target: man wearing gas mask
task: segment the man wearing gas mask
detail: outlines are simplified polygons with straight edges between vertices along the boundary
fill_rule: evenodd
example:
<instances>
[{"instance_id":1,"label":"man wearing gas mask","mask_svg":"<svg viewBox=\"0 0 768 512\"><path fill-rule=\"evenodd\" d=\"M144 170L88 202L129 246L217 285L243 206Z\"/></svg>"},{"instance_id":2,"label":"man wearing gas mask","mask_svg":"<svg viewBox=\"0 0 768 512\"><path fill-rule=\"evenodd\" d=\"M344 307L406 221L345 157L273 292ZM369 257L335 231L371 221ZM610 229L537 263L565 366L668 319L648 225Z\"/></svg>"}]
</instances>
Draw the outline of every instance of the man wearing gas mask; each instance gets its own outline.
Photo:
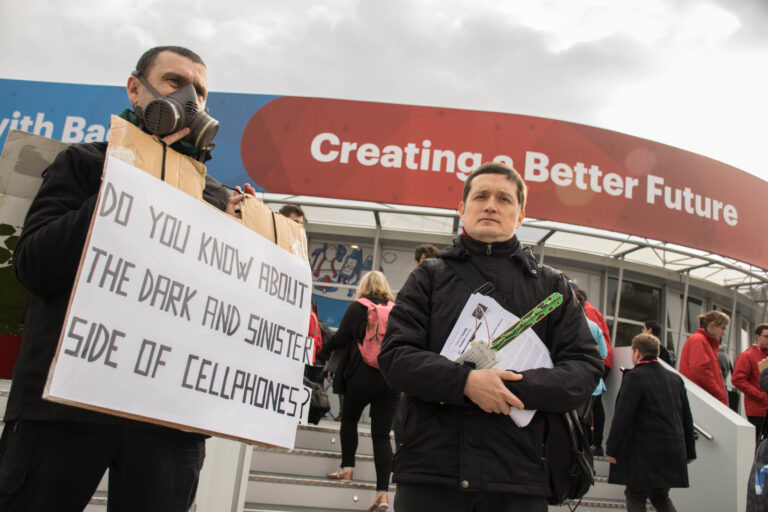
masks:
<instances>
[{"instance_id":1,"label":"man wearing gas mask","mask_svg":"<svg viewBox=\"0 0 768 512\"><path fill-rule=\"evenodd\" d=\"M58 341L101 182L106 142L75 144L60 154L44 173L44 181L29 210L13 257L17 280L30 292L23 339L15 369L5 417L5 428L0 439L0 510L5 512L76 511L85 509L107 467L109 471L108 511L187 511L193 503L204 456L204 436L46 401L41 398L45 381ZM127 83L127 95L134 108L119 114L178 151L203 161L210 158L211 143L219 124L204 111L208 84L206 67L199 55L180 47L156 47L144 53ZM239 190L232 198L212 179L206 185L205 200L232 214L243 197ZM247 184L245 192L254 192Z\"/></svg>"}]
</instances>

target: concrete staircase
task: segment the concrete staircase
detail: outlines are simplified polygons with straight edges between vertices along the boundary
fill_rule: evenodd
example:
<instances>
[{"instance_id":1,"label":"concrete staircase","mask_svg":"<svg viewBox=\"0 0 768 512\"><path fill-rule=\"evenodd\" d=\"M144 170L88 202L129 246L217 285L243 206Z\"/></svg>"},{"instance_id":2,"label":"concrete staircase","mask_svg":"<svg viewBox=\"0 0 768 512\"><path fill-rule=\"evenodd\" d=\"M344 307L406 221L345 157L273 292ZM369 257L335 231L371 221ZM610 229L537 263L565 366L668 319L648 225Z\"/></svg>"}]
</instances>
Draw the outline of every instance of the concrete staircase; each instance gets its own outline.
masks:
<instances>
[{"instance_id":1,"label":"concrete staircase","mask_svg":"<svg viewBox=\"0 0 768 512\"><path fill-rule=\"evenodd\" d=\"M324 475L339 468L340 458L339 423L323 420L319 426L301 426L297 434L296 446L294 450L254 447L245 508L245 512L275 512L279 511L320 512L343 510L365 510L373 502L375 494L375 472L373 464L371 438L365 424L360 424L360 438L353 481L345 482L327 480ZM612 509L625 509L623 487L607 484L608 462L603 456L596 460L597 477L595 485L579 506L578 510L585 512ZM567 505L549 508L553 511L568 511ZM390 504L394 501L395 486L390 486Z\"/></svg>"},{"instance_id":2,"label":"concrete staircase","mask_svg":"<svg viewBox=\"0 0 768 512\"><path fill-rule=\"evenodd\" d=\"M366 510L375 499L375 473L372 454L372 444L368 425L361 423L359 441L353 481L338 481L325 479L325 475L339 468L341 457L340 452L339 423L324 419L319 426L301 426L297 433L295 450L254 447L244 510L248 512L263 511L305 511ZM395 489L391 486L390 502L393 498Z\"/></svg>"},{"instance_id":3,"label":"concrete staircase","mask_svg":"<svg viewBox=\"0 0 768 512\"><path fill-rule=\"evenodd\" d=\"M338 469L341 457L340 452L339 423L325 418L318 426L300 426L297 435L295 449L291 450L254 446L246 491L246 502L242 512L323 512L352 510L365 511L375 499L375 474L369 425L361 422L359 426L360 436L353 481L337 481L325 479L325 474ZM607 484L608 462L604 457L598 457L595 462L597 476L595 484L578 508L580 512L602 512L608 509L625 509L623 487ZM85 512L104 512L106 508L106 475ZM9 381L0 381L0 412L4 411L9 387ZM568 511L567 505L550 507L550 511ZM395 485L390 486L390 504L394 501Z\"/></svg>"}]
</instances>

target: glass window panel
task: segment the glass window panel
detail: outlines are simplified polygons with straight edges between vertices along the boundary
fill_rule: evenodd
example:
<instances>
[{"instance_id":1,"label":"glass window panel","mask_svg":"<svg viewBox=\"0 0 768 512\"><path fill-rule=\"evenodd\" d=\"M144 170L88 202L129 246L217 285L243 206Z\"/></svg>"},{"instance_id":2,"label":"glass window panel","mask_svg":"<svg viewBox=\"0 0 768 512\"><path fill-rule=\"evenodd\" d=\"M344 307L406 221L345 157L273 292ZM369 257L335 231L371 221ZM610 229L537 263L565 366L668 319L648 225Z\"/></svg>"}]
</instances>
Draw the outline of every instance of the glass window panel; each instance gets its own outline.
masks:
<instances>
[{"instance_id":1,"label":"glass window panel","mask_svg":"<svg viewBox=\"0 0 768 512\"><path fill-rule=\"evenodd\" d=\"M661 296L662 290L659 288L626 280L623 280L622 285L619 318L641 322L651 319L661 319ZM608 285L608 314L612 317L615 313L615 306L618 280L614 278L609 278Z\"/></svg>"},{"instance_id":2,"label":"glass window panel","mask_svg":"<svg viewBox=\"0 0 768 512\"><path fill-rule=\"evenodd\" d=\"M677 340L677 334L680 328L680 322L682 306L682 300L679 294L679 290L674 290L668 289L666 305L667 303L667 329L672 331L675 333L674 340Z\"/></svg>"},{"instance_id":3,"label":"glass window panel","mask_svg":"<svg viewBox=\"0 0 768 512\"><path fill-rule=\"evenodd\" d=\"M622 321L618 321L616 337L614 346L619 347L627 347L631 345L632 338L642 332L642 325L637 323L631 323Z\"/></svg>"},{"instance_id":4,"label":"glass window panel","mask_svg":"<svg viewBox=\"0 0 768 512\"><path fill-rule=\"evenodd\" d=\"M716 304L713 304L713 310L721 311L727 315L733 320L732 317L731 311L728 309Z\"/></svg>"},{"instance_id":5,"label":"glass window panel","mask_svg":"<svg viewBox=\"0 0 768 512\"><path fill-rule=\"evenodd\" d=\"M753 337L753 331L751 323L747 320L743 319L741 323L741 327L739 337L739 354L751 346Z\"/></svg>"},{"instance_id":6,"label":"glass window panel","mask_svg":"<svg viewBox=\"0 0 768 512\"><path fill-rule=\"evenodd\" d=\"M564 265L559 267L559 270L563 271L572 282L586 293L589 303L601 312L605 310L602 304L602 296L601 291L602 275L597 273L589 272Z\"/></svg>"},{"instance_id":7,"label":"glass window panel","mask_svg":"<svg viewBox=\"0 0 768 512\"><path fill-rule=\"evenodd\" d=\"M670 356L674 364L675 362L675 358L674 349L677 338L677 332L668 331L666 338L666 347L670 353Z\"/></svg>"},{"instance_id":8,"label":"glass window panel","mask_svg":"<svg viewBox=\"0 0 768 512\"><path fill-rule=\"evenodd\" d=\"M688 335L694 332L698 327L698 316L704 314L704 305L702 300L689 297L686 310L686 334ZM679 301L682 302L682 296L681 294Z\"/></svg>"}]
</instances>

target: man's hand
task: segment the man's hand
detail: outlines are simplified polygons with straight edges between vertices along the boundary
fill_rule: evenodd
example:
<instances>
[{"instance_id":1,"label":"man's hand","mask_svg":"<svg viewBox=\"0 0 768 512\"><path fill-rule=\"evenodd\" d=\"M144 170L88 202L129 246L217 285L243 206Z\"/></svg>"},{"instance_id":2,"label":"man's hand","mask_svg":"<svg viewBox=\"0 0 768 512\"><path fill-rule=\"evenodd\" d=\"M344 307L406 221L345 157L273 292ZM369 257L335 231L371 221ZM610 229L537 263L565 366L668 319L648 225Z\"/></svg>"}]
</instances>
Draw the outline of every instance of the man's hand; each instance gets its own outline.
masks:
<instances>
[{"instance_id":1,"label":"man's hand","mask_svg":"<svg viewBox=\"0 0 768 512\"><path fill-rule=\"evenodd\" d=\"M511 406L522 410L524 406L519 398L506 388L504 381L520 381L524 376L513 372L492 368L490 369L474 370L470 372L465 385L464 394L484 411L490 413L510 414Z\"/></svg>"},{"instance_id":2,"label":"man's hand","mask_svg":"<svg viewBox=\"0 0 768 512\"><path fill-rule=\"evenodd\" d=\"M760 372L764 371L767 367L768 369L768 357L767 357L758 362L758 368Z\"/></svg>"},{"instance_id":3,"label":"man's hand","mask_svg":"<svg viewBox=\"0 0 768 512\"><path fill-rule=\"evenodd\" d=\"M190 133L190 127L185 127L175 132L170 134L162 138L157 138L169 146L180 140L186 136Z\"/></svg>"},{"instance_id":4,"label":"man's hand","mask_svg":"<svg viewBox=\"0 0 768 512\"><path fill-rule=\"evenodd\" d=\"M242 190L239 186L235 187L235 194L229 198L225 209L225 213L239 219L243 217L239 210L239 205L244 198L244 194L255 195L256 191L249 183L245 183Z\"/></svg>"},{"instance_id":5,"label":"man's hand","mask_svg":"<svg viewBox=\"0 0 768 512\"><path fill-rule=\"evenodd\" d=\"M608 456L606 457L610 464L617 464L616 458L611 456Z\"/></svg>"}]
</instances>

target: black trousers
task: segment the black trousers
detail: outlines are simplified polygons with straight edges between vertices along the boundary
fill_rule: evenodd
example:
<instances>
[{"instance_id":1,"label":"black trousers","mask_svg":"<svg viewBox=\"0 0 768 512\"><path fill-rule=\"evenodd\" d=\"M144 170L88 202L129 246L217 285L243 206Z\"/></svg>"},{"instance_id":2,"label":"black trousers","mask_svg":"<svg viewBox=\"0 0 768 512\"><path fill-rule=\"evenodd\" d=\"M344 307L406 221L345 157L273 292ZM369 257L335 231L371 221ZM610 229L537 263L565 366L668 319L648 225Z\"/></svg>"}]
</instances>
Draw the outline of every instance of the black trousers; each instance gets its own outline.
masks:
<instances>
[{"instance_id":1,"label":"black trousers","mask_svg":"<svg viewBox=\"0 0 768 512\"><path fill-rule=\"evenodd\" d=\"M400 394L389 388L378 370L362 362L347 379L344 397L340 432L342 452L342 467L354 467L358 440L358 423L364 407L370 403L371 430L378 491L384 491L388 489L392 466L392 449L390 439L390 433Z\"/></svg>"},{"instance_id":2,"label":"black trousers","mask_svg":"<svg viewBox=\"0 0 768 512\"><path fill-rule=\"evenodd\" d=\"M758 442L763 426L764 416L747 416L748 421L755 426L756 443Z\"/></svg>"},{"instance_id":3,"label":"black trousers","mask_svg":"<svg viewBox=\"0 0 768 512\"><path fill-rule=\"evenodd\" d=\"M56 421L15 421L6 425L0 440L0 509L4 512L83 511L108 467L109 471L108 512L114 512L186 512L193 503L205 452L203 436L157 426L135 422L114 425Z\"/></svg>"},{"instance_id":4,"label":"black trousers","mask_svg":"<svg viewBox=\"0 0 768 512\"><path fill-rule=\"evenodd\" d=\"M486 492L464 492L456 488L435 485L398 483L395 498L395 511L400 512L422 512L429 511L452 512L546 512L548 508L547 499L543 497L526 496L506 493Z\"/></svg>"},{"instance_id":5,"label":"black trousers","mask_svg":"<svg viewBox=\"0 0 768 512\"><path fill-rule=\"evenodd\" d=\"M604 432L605 414L602 401L602 395L597 395L593 402L593 427L591 440L591 444L598 447L601 447L603 442Z\"/></svg>"},{"instance_id":6,"label":"black trousers","mask_svg":"<svg viewBox=\"0 0 768 512\"><path fill-rule=\"evenodd\" d=\"M657 512L677 512L669 496L669 488L636 488L626 487L625 492L627 508L627 512L647 512L646 500L649 499Z\"/></svg>"}]
</instances>

